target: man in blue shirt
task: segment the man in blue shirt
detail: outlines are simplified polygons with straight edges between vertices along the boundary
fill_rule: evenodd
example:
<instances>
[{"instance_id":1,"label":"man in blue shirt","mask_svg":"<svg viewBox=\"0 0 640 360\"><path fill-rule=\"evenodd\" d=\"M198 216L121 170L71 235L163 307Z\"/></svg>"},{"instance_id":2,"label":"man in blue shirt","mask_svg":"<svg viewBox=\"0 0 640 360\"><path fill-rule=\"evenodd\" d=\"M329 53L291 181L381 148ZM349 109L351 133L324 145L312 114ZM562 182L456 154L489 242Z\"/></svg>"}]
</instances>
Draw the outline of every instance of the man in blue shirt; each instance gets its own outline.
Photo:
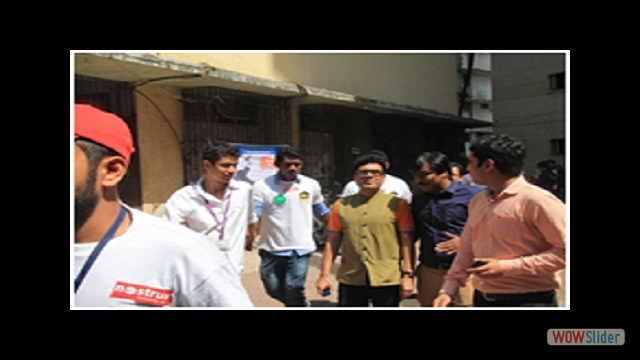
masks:
<instances>
[{"instance_id":1,"label":"man in blue shirt","mask_svg":"<svg viewBox=\"0 0 640 360\"><path fill-rule=\"evenodd\" d=\"M430 306L441 288L443 280L455 257L460 238L468 217L468 204L474 196L481 192L480 188L470 186L451 180L450 159L444 154L439 152L423 153L416 161L412 169L415 181L421 188L414 193L412 209L416 224L417 236L421 241L420 264L417 271L418 281L419 300L422 306ZM472 303L470 285L460 289L457 305L469 307Z\"/></svg>"}]
</instances>

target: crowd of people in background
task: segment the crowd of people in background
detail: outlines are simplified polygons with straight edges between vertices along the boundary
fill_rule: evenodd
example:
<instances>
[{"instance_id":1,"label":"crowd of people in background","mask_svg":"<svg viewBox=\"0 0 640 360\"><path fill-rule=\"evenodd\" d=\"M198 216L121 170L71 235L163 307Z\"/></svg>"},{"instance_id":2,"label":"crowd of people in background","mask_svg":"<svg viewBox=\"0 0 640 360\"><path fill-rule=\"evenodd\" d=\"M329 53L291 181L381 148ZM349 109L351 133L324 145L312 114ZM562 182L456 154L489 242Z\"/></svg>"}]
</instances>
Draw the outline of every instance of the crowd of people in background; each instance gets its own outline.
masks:
<instances>
[{"instance_id":1,"label":"crowd of people in background","mask_svg":"<svg viewBox=\"0 0 640 360\"><path fill-rule=\"evenodd\" d=\"M553 160L538 162L536 172L529 180L532 183L552 193L564 202L565 200L565 173L563 167L558 164Z\"/></svg>"},{"instance_id":2,"label":"crowd of people in background","mask_svg":"<svg viewBox=\"0 0 640 360\"><path fill-rule=\"evenodd\" d=\"M226 142L208 144L202 162L205 175L195 184L179 189L168 199L163 221L126 207L118 198L117 185L126 173L131 154L135 151L130 131L120 118L86 106L76 107L76 197L75 293L77 306L154 306L247 307L252 306L240 281L244 265L244 251L254 251L258 222L262 226L257 246L262 260L260 274L266 293L288 307L308 307L305 285L311 255L318 249L313 237L314 217L330 229L316 290L325 297L338 290L340 307L395 306L416 292L422 306L455 306L557 306L558 271L565 267L565 230L564 171L553 161L540 162L536 174L526 182L524 174L525 144L506 134L483 136L471 145L467 168L452 162L447 155L437 151L420 154L410 169L417 188L413 193L406 182L389 174L389 157L379 150L358 158L353 165L353 181L346 186L342 198L327 207L319 182L302 174L305 159L300 149L288 146L278 150L275 162L278 172L252 185L234 179L241 151ZM336 285L330 271L338 254L342 257ZM414 254L418 241L419 255Z\"/></svg>"}]
</instances>

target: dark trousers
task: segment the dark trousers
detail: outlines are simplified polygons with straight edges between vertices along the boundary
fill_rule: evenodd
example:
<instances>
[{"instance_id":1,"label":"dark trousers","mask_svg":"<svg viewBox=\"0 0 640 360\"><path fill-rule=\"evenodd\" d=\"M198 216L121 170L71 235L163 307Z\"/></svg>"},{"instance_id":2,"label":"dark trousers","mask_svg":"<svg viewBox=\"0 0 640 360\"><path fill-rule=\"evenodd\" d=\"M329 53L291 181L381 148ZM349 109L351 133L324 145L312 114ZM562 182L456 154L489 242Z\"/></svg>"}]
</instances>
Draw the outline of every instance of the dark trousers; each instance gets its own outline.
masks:
<instances>
[{"instance_id":1,"label":"dark trousers","mask_svg":"<svg viewBox=\"0 0 640 360\"><path fill-rule=\"evenodd\" d=\"M371 300L374 307L399 307L400 301L400 286L373 287L368 284L365 286L353 286L340 283L339 292L339 307L369 307L369 301Z\"/></svg>"},{"instance_id":2,"label":"dark trousers","mask_svg":"<svg viewBox=\"0 0 640 360\"><path fill-rule=\"evenodd\" d=\"M474 296L474 306L477 307L558 307L556 292L555 290L535 293L517 294L487 294L476 290Z\"/></svg>"}]
</instances>

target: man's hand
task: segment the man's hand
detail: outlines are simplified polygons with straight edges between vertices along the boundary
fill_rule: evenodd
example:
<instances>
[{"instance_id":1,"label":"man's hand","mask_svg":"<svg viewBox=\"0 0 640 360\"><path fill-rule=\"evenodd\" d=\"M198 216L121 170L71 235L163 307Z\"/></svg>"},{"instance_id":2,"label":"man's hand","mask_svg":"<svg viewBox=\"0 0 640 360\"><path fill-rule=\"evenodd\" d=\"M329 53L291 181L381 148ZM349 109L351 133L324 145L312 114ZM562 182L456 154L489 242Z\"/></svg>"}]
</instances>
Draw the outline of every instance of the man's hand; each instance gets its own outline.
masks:
<instances>
[{"instance_id":1,"label":"man's hand","mask_svg":"<svg viewBox=\"0 0 640 360\"><path fill-rule=\"evenodd\" d=\"M329 276L321 276L318 280L316 284L316 287L319 295L322 295L325 289L330 288L333 292L334 288L334 286Z\"/></svg>"},{"instance_id":2,"label":"man's hand","mask_svg":"<svg viewBox=\"0 0 640 360\"><path fill-rule=\"evenodd\" d=\"M503 272L499 260L497 259L477 258L476 261L483 261L488 263L475 269L468 269L467 273L475 275L481 278L489 279L494 278L498 278L503 276Z\"/></svg>"},{"instance_id":3,"label":"man's hand","mask_svg":"<svg viewBox=\"0 0 640 360\"><path fill-rule=\"evenodd\" d=\"M452 298L447 294L440 294L434 301L433 303L433 307L449 307L452 302Z\"/></svg>"},{"instance_id":4,"label":"man's hand","mask_svg":"<svg viewBox=\"0 0 640 360\"><path fill-rule=\"evenodd\" d=\"M440 243L435 247L435 251L440 252L444 252L448 255L452 255L457 253L460 241L460 237L457 236L453 234L446 232L444 234L452 240Z\"/></svg>"},{"instance_id":5,"label":"man's hand","mask_svg":"<svg viewBox=\"0 0 640 360\"><path fill-rule=\"evenodd\" d=\"M247 230L247 231L245 239L245 245L244 249L249 252L253 250L253 246L256 238L257 236L255 228L255 224L250 224Z\"/></svg>"},{"instance_id":6,"label":"man's hand","mask_svg":"<svg viewBox=\"0 0 640 360\"><path fill-rule=\"evenodd\" d=\"M407 276L406 276L402 278L401 287L401 294L403 299L406 299L412 296L414 291L414 279Z\"/></svg>"}]
</instances>

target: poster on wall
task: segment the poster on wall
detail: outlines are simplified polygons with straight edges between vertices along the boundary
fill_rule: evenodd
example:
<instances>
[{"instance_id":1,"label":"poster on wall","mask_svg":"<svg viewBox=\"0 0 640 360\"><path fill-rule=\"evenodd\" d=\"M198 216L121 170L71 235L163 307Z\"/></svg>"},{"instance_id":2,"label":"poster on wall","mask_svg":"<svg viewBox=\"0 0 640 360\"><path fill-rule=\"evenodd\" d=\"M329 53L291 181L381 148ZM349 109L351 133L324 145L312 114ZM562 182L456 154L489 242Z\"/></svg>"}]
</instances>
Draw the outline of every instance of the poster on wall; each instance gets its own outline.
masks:
<instances>
[{"instance_id":1,"label":"poster on wall","mask_svg":"<svg viewBox=\"0 0 640 360\"><path fill-rule=\"evenodd\" d=\"M276 173L277 169L274 163L276 155L279 149L285 146L283 145L259 145L237 144L232 144L241 150L242 155L239 161L238 169L236 174L234 180L247 182L252 185L256 182L266 177Z\"/></svg>"}]
</instances>

